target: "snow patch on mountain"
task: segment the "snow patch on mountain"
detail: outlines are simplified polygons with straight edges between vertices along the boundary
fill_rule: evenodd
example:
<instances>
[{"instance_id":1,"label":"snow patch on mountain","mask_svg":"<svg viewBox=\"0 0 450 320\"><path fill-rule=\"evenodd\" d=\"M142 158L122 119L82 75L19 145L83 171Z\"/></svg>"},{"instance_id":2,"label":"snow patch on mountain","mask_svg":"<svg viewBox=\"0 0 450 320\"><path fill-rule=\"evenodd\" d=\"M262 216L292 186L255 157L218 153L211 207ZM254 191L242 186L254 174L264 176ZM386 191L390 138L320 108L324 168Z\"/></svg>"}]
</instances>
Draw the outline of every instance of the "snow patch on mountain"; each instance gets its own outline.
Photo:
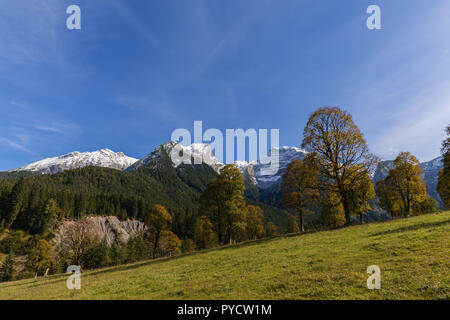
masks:
<instances>
[{"instance_id":1,"label":"snow patch on mountain","mask_svg":"<svg viewBox=\"0 0 450 320\"><path fill-rule=\"evenodd\" d=\"M420 163L420 166L423 170L426 177L429 176L437 181L437 175L440 170L443 169L443 164L442 159L444 159L440 156L430 161ZM378 166L373 178L373 181L376 182L380 180L385 178L389 174L389 170L394 169L395 167L394 160L388 160L380 162Z\"/></svg>"},{"instance_id":2,"label":"snow patch on mountain","mask_svg":"<svg viewBox=\"0 0 450 320\"><path fill-rule=\"evenodd\" d=\"M260 160L251 162L243 161L235 161L234 164L241 172L245 181L260 188L265 189L270 188L281 183L281 178L290 162L296 159L302 160L308 152L296 147L289 147L285 146L280 148L274 148L269 152L268 156ZM211 166L218 174L224 166L212 153L211 148L208 144L194 144L187 147L182 147L184 152L193 157L203 155L203 162ZM278 170L276 170L274 174L267 175L264 170L271 166L278 159ZM199 158L200 163L202 158Z\"/></svg>"},{"instance_id":3,"label":"snow patch on mountain","mask_svg":"<svg viewBox=\"0 0 450 320\"><path fill-rule=\"evenodd\" d=\"M159 146L152 152L129 167L126 171L132 171L144 167L155 167L159 165L161 161L170 161L174 167L183 164L199 164L206 163L218 173L224 165L214 156L210 145L198 143L188 146L184 146L176 142L169 142Z\"/></svg>"},{"instance_id":4,"label":"snow patch on mountain","mask_svg":"<svg viewBox=\"0 0 450 320\"><path fill-rule=\"evenodd\" d=\"M441 156L430 161L421 163L420 165L424 171L439 170L443 169L443 157Z\"/></svg>"},{"instance_id":5,"label":"snow patch on mountain","mask_svg":"<svg viewBox=\"0 0 450 320\"><path fill-rule=\"evenodd\" d=\"M138 169L142 167L155 166L163 159L166 159L168 154L170 154L170 151L178 144L175 142L169 142L159 146L154 150L150 153L127 168L126 171L133 171Z\"/></svg>"},{"instance_id":6,"label":"snow patch on mountain","mask_svg":"<svg viewBox=\"0 0 450 320\"><path fill-rule=\"evenodd\" d=\"M283 147L272 149L267 156L260 161L247 162L245 161L237 161L233 163L241 172L245 181L250 184L265 189L281 183L281 178L290 162L296 159L302 160L308 152L296 147ZM202 163L209 164L218 174L225 165L215 157L209 144L197 143L187 146L183 146L175 142L168 142L158 147L152 152L142 159L133 164L127 171L132 171L141 167L158 166L162 159L167 159L175 167L182 163L189 164L200 164ZM275 159L278 159L279 169L273 174L269 175L265 175L263 169L267 169ZM184 161L174 161L172 157L174 151L177 158L186 160Z\"/></svg>"},{"instance_id":7,"label":"snow patch on mountain","mask_svg":"<svg viewBox=\"0 0 450 320\"><path fill-rule=\"evenodd\" d=\"M93 152L80 152L76 151L58 157L48 158L30 164L23 167L12 170L9 172L20 171L40 172L44 174L52 174L68 170L91 166L111 168L119 170L123 170L127 168L138 160L127 156L121 152L114 152L108 149L103 149Z\"/></svg>"},{"instance_id":8,"label":"snow patch on mountain","mask_svg":"<svg viewBox=\"0 0 450 320\"><path fill-rule=\"evenodd\" d=\"M295 147L284 146L279 148L273 148L270 152L268 157L262 159L255 164L253 164L255 178L257 182L257 186L262 189L267 189L275 187L279 187L281 183L281 179L287 168L290 163L294 160L303 160L307 153L305 150ZM263 169L271 166L270 161L274 161L273 156L278 158L278 169L275 174L267 175L263 174Z\"/></svg>"}]
</instances>

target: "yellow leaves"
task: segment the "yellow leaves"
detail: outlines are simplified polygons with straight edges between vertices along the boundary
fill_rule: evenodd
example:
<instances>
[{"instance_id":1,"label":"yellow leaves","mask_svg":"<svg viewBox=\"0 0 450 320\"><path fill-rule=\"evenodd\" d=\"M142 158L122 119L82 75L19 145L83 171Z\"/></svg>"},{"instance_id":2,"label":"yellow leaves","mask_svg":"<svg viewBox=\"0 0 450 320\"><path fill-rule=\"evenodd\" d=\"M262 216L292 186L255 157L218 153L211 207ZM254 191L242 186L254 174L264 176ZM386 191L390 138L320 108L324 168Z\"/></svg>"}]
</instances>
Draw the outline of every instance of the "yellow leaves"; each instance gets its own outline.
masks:
<instances>
[{"instance_id":1,"label":"yellow leaves","mask_svg":"<svg viewBox=\"0 0 450 320\"><path fill-rule=\"evenodd\" d=\"M395 168L390 170L388 176L377 184L377 193L380 198L382 207L386 210L390 211L393 215L400 214L409 215L413 208L420 208L422 203L428 200L425 184L421 177L424 171L420 168L419 161L415 157L408 152L401 152L394 161Z\"/></svg>"},{"instance_id":2,"label":"yellow leaves","mask_svg":"<svg viewBox=\"0 0 450 320\"><path fill-rule=\"evenodd\" d=\"M289 164L287 169L282 178L281 188L284 194L283 201L284 206L288 208L301 209L307 204L314 204L318 199L320 195L318 191L318 182L317 178L318 172L315 168L306 164L300 160L294 160Z\"/></svg>"},{"instance_id":3,"label":"yellow leaves","mask_svg":"<svg viewBox=\"0 0 450 320\"><path fill-rule=\"evenodd\" d=\"M148 227L153 228L154 228L160 232L160 231L164 230L169 229L172 223L172 216L169 214L164 206L157 204L152 207L150 211L147 215L145 219L145 223Z\"/></svg>"},{"instance_id":4,"label":"yellow leaves","mask_svg":"<svg viewBox=\"0 0 450 320\"><path fill-rule=\"evenodd\" d=\"M245 226L248 238L251 239L255 239L261 237L265 235L265 230L263 224L263 210L257 206L249 205L246 209L245 222Z\"/></svg>"},{"instance_id":5,"label":"yellow leaves","mask_svg":"<svg viewBox=\"0 0 450 320\"><path fill-rule=\"evenodd\" d=\"M375 170L378 163L378 158L370 153L366 142L361 132L354 122L351 116L348 112L336 107L325 107L319 109L311 115L304 130L303 137L302 147L311 153L308 158L314 159L319 171L321 186L321 190L328 192L333 192L340 195L344 204L346 220L349 224L352 209L350 204L355 202L355 194L361 197L357 200L357 205L361 210L367 207L362 193L349 192L359 183L362 183L366 176L371 172Z\"/></svg>"},{"instance_id":6,"label":"yellow leaves","mask_svg":"<svg viewBox=\"0 0 450 320\"><path fill-rule=\"evenodd\" d=\"M339 206L334 208L325 207L322 208L321 218L324 224L328 227L335 228L335 227L339 227L345 224L345 219L344 210L342 209L342 205Z\"/></svg>"},{"instance_id":7,"label":"yellow leaves","mask_svg":"<svg viewBox=\"0 0 450 320\"><path fill-rule=\"evenodd\" d=\"M294 216L289 214L288 216L287 233L299 233L300 231L300 229L297 222L295 217Z\"/></svg>"},{"instance_id":8,"label":"yellow leaves","mask_svg":"<svg viewBox=\"0 0 450 320\"><path fill-rule=\"evenodd\" d=\"M350 186L350 190L352 202L352 209L353 213L358 214L363 214L372 209L371 208L368 201L376 196L372 180L369 175L366 174L359 179L358 179Z\"/></svg>"},{"instance_id":9,"label":"yellow leaves","mask_svg":"<svg viewBox=\"0 0 450 320\"><path fill-rule=\"evenodd\" d=\"M223 239L222 235L226 233L228 241L232 242L232 237L237 238L243 229L243 224L245 209L245 204L244 193L245 187L242 175L238 168L231 164L224 167L219 175L208 184L206 189L200 199L201 204L200 211L201 214L209 216L216 226L220 245Z\"/></svg>"},{"instance_id":10,"label":"yellow leaves","mask_svg":"<svg viewBox=\"0 0 450 320\"><path fill-rule=\"evenodd\" d=\"M231 164L224 166L219 175L209 183L202 197L203 198L203 202L207 202L213 199L217 201L227 201L231 199L237 199L244 202L243 194L245 187L244 181L241 173L238 168Z\"/></svg>"},{"instance_id":11,"label":"yellow leaves","mask_svg":"<svg viewBox=\"0 0 450 320\"><path fill-rule=\"evenodd\" d=\"M214 239L213 226L210 220L205 216L200 216L197 220L194 237L194 239L198 248L203 249L209 248L213 243Z\"/></svg>"},{"instance_id":12,"label":"yellow leaves","mask_svg":"<svg viewBox=\"0 0 450 320\"><path fill-rule=\"evenodd\" d=\"M54 220L58 219L60 214L62 213L62 211L59 207L57 203L54 199L50 198L47 203L44 209L44 214L46 215L50 218Z\"/></svg>"},{"instance_id":13,"label":"yellow leaves","mask_svg":"<svg viewBox=\"0 0 450 320\"><path fill-rule=\"evenodd\" d=\"M351 173L350 167L357 168L367 173L376 167L377 161L376 157L370 153L365 140L361 132L353 121L351 116L348 112L335 107L328 107L319 109L311 115L304 130L302 147L315 154L320 164L321 173L326 175L337 184L345 184L351 178L345 173Z\"/></svg>"},{"instance_id":14,"label":"yellow leaves","mask_svg":"<svg viewBox=\"0 0 450 320\"><path fill-rule=\"evenodd\" d=\"M170 231L165 230L162 234L159 243L160 250L169 255L174 255L172 254L178 253L182 243L181 242L179 238L171 231Z\"/></svg>"},{"instance_id":15,"label":"yellow leaves","mask_svg":"<svg viewBox=\"0 0 450 320\"><path fill-rule=\"evenodd\" d=\"M42 272L51 266L51 259L52 247L46 240L42 239L38 241L38 242L35 248L31 250L30 254L28 255L27 262L27 266L37 273Z\"/></svg>"}]
</instances>

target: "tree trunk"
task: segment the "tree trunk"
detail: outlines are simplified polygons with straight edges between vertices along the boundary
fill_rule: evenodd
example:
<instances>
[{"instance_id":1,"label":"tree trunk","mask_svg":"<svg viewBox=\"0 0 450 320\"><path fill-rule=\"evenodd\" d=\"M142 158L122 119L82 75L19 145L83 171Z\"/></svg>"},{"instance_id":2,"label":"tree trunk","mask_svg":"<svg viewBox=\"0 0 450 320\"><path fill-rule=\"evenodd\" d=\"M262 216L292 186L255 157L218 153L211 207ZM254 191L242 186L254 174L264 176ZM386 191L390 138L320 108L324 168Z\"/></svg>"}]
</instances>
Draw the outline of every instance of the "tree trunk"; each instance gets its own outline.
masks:
<instances>
[{"instance_id":1,"label":"tree trunk","mask_svg":"<svg viewBox=\"0 0 450 320\"><path fill-rule=\"evenodd\" d=\"M300 230L303 234L304 230L304 220L303 213L301 210L299 214L300 218Z\"/></svg>"},{"instance_id":2,"label":"tree trunk","mask_svg":"<svg viewBox=\"0 0 450 320\"><path fill-rule=\"evenodd\" d=\"M346 226L351 224L351 217L350 206L347 198L344 194L343 199L343 204L345 216L346 223L345 221Z\"/></svg>"},{"instance_id":3,"label":"tree trunk","mask_svg":"<svg viewBox=\"0 0 450 320\"><path fill-rule=\"evenodd\" d=\"M227 227L226 235L227 237L227 243L230 244L231 244L232 241L231 236L231 231L229 227Z\"/></svg>"},{"instance_id":4,"label":"tree trunk","mask_svg":"<svg viewBox=\"0 0 450 320\"><path fill-rule=\"evenodd\" d=\"M152 256L154 260L156 255L156 251L158 244L159 240L160 232L158 231L155 236L154 246L153 247L153 251Z\"/></svg>"},{"instance_id":5,"label":"tree trunk","mask_svg":"<svg viewBox=\"0 0 450 320\"><path fill-rule=\"evenodd\" d=\"M360 223L363 224L363 217L362 213L359 213L360 217Z\"/></svg>"},{"instance_id":6,"label":"tree trunk","mask_svg":"<svg viewBox=\"0 0 450 320\"><path fill-rule=\"evenodd\" d=\"M406 213L406 217L408 217L410 213L410 202L409 191L407 194L407 204Z\"/></svg>"},{"instance_id":7,"label":"tree trunk","mask_svg":"<svg viewBox=\"0 0 450 320\"><path fill-rule=\"evenodd\" d=\"M220 204L217 200L217 228L218 238L219 246L221 246L223 241L222 237L223 237L222 233L221 216L221 209Z\"/></svg>"}]
</instances>

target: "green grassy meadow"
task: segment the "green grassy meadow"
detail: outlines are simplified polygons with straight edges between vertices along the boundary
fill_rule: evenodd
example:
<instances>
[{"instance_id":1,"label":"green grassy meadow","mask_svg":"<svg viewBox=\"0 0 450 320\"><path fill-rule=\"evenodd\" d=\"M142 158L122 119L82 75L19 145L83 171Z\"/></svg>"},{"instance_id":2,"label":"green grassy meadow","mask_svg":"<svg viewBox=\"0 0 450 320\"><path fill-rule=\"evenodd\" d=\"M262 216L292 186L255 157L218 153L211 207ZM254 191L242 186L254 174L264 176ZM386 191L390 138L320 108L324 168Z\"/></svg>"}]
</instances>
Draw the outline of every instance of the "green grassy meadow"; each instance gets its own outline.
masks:
<instances>
[{"instance_id":1,"label":"green grassy meadow","mask_svg":"<svg viewBox=\"0 0 450 320\"><path fill-rule=\"evenodd\" d=\"M450 212L445 212L392 221L355 226L328 231L288 236L249 242L243 244L169 258L98 270L83 273L81 279L81 290L67 290L66 285L67 274L38 279L32 279L0 284L0 299L450 299ZM367 275L366 270L369 265L378 265L381 269L381 290L369 290L366 286Z\"/></svg>"}]
</instances>

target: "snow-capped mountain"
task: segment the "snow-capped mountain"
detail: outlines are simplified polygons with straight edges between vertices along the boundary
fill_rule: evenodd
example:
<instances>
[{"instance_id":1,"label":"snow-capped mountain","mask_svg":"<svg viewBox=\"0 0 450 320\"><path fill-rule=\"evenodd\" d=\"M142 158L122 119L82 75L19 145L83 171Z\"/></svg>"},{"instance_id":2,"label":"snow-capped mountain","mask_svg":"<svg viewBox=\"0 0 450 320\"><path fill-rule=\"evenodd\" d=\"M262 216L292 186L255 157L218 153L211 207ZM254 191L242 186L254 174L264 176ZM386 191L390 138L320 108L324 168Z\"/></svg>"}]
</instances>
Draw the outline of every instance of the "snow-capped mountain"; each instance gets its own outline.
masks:
<instances>
[{"instance_id":1,"label":"snow-capped mountain","mask_svg":"<svg viewBox=\"0 0 450 320\"><path fill-rule=\"evenodd\" d=\"M169 160L168 155L173 148L178 144L174 142L169 142L159 146L153 151L143 158L137 161L133 164L126 168L126 171L133 171L143 167L156 166L163 160Z\"/></svg>"},{"instance_id":2,"label":"snow-capped mountain","mask_svg":"<svg viewBox=\"0 0 450 320\"><path fill-rule=\"evenodd\" d=\"M443 169L443 157L441 156L430 161L421 163L420 165L425 172L428 171L432 171L436 170L441 171L439 170Z\"/></svg>"},{"instance_id":3,"label":"snow-capped mountain","mask_svg":"<svg viewBox=\"0 0 450 320\"><path fill-rule=\"evenodd\" d=\"M440 170L443 169L443 157L439 157L427 162L421 163L421 166L424 171L424 179L426 183L427 193L433 198L438 201L441 206L443 205L442 200L438 192L437 193L438 178Z\"/></svg>"},{"instance_id":4,"label":"snow-capped mountain","mask_svg":"<svg viewBox=\"0 0 450 320\"><path fill-rule=\"evenodd\" d=\"M80 153L76 151L59 157L48 158L8 172L24 171L37 172L44 174L51 174L73 169L89 166L105 167L120 170L133 171L142 167L156 167L166 164L176 167L183 163L188 164L207 164L218 174L224 166L213 154L210 145L198 143L187 146L174 142L169 142L159 146L149 154L140 160L127 156L120 152L114 152L108 149L102 149L97 151ZM302 160L308 152L296 147L290 147L284 146L270 151L268 157L261 160L252 162L238 161L234 163L241 172L248 189L260 190L266 193L276 193L280 191L281 178L289 164L295 159ZM439 171L443 168L442 157L438 157L428 162L421 163L428 193L441 204L441 200L436 190ZM394 168L394 162L391 160L381 162L372 178L375 182L386 177L390 169ZM278 170L268 175L266 170L274 160L271 155L278 158Z\"/></svg>"},{"instance_id":5,"label":"snow-capped mountain","mask_svg":"<svg viewBox=\"0 0 450 320\"><path fill-rule=\"evenodd\" d=\"M275 149L278 153L278 164L279 170L274 174L264 175L262 171L263 169L268 167L266 159L264 159L255 164L254 167L255 177L257 182L257 186L261 189L267 189L280 186L282 176L285 172L289 164L294 160L303 160L307 153L305 150L295 147L282 146L284 147L272 149L270 154L274 154L273 153Z\"/></svg>"},{"instance_id":6,"label":"snow-capped mountain","mask_svg":"<svg viewBox=\"0 0 450 320\"><path fill-rule=\"evenodd\" d=\"M390 170L396 167L393 160L384 160L386 161L381 161L378 165L376 170L373 176L372 177L373 182L375 183L387 177L389 173L389 169Z\"/></svg>"},{"instance_id":7,"label":"snow-capped mountain","mask_svg":"<svg viewBox=\"0 0 450 320\"><path fill-rule=\"evenodd\" d=\"M424 170L425 178L427 177L435 179L437 184L437 175L440 170L443 169L443 164L441 156L427 162L420 163L420 167ZM393 160L387 160L381 162L378 166L373 178L374 182L378 181L385 178L388 174L390 169L396 168Z\"/></svg>"},{"instance_id":8,"label":"snow-capped mountain","mask_svg":"<svg viewBox=\"0 0 450 320\"><path fill-rule=\"evenodd\" d=\"M303 160L303 159L307 153L306 151L296 147L283 146L279 148L275 148L270 151L268 157L258 161L249 163L244 161L235 162L235 164L241 171L245 180L249 183L256 186L261 189L269 189L274 187L277 188L280 186L282 176L285 172L289 163L295 160ZM270 160L274 161L278 157L278 170L272 173L263 172L270 167ZM269 158L273 155L274 159Z\"/></svg>"},{"instance_id":9,"label":"snow-capped mountain","mask_svg":"<svg viewBox=\"0 0 450 320\"><path fill-rule=\"evenodd\" d=\"M183 146L175 142L168 142L158 147L152 152L142 159L133 164L127 171L132 171L141 167L158 166L161 161L170 161L174 167L182 163L195 164L205 163L212 167L218 174L224 166L213 154L211 148L208 144L193 144L189 146ZM295 159L303 159L307 152L297 147L282 147L271 150L269 156L278 154L279 169L273 174L265 175L264 169L270 168L270 157L266 158L261 161L252 162L240 161L235 162L236 167L241 171L247 184L254 185L262 189L267 189L280 184L281 178L290 162Z\"/></svg>"},{"instance_id":10,"label":"snow-capped mountain","mask_svg":"<svg viewBox=\"0 0 450 320\"><path fill-rule=\"evenodd\" d=\"M126 169L128 171L132 171L144 167L155 167L161 164L161 162L166 161L171 163L174 168L181 164L199 164L206 163L218 173L224 165L218 161L218 160L212 153L211 147L207 144L201 144L199 143L188 146L184 146L175 142L168 142L157 147L155 150Z\"/></svg>"},{"instance_id":11,"label":"snow-capped mountain","mask_svg":"<svg viewBox=\"0 0 450 320\"><path fill-rule=\"evenodd\" d=\"M10 170L10 172L19 171L23 171L40 172L44 174L52 174L68 170L80 168L88 166L94 166L110 168L120 170L124 170L137 161L137 159L124 155L122 152L114 152L108 149L102 149L94 152L80 152L76 151L62 156L44 159L42 160L14 170Z\"/></svg>"}]
</instances>

